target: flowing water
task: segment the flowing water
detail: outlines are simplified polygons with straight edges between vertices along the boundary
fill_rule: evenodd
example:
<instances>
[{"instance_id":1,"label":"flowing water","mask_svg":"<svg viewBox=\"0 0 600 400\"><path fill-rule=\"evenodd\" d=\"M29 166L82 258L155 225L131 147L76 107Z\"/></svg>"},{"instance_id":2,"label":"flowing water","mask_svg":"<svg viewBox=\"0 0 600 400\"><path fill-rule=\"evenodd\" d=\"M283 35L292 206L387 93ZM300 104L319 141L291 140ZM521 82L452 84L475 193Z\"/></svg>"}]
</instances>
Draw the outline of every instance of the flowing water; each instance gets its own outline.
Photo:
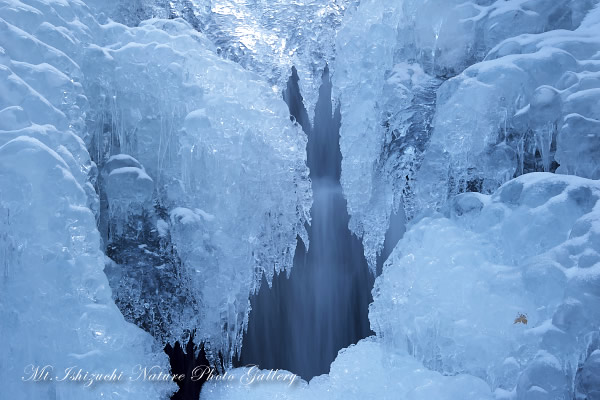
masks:
<instances>
[{"instance_id":1,"label":"flowing water","mask_svg":"<svg viewBox=\"0 0 600 400\"><path fill-rule=\"evenodd\" d=\"M348 216L340 182L341 156L339 145L340 113L332 109L330 80L327 69L324 74L315 113L314 126L310 126L297 85L297 76L294 72L284 96L291 113L302 126L308 137L307 155L313 186L312 224L309 228L310 247L308 252L300 241L295 256L294 265L289 278L282 274L274 278L271 289L264 281L258 294L251 299L252 309L240 359L240 365L256 364L265 369L285 369L296 373L307 379L329 372L329 367L339 350L371 334L368 318L368 305L372 300L371 291L374 281L364 257L362 244L348 229Z\"/></svg>"}]
</instances>

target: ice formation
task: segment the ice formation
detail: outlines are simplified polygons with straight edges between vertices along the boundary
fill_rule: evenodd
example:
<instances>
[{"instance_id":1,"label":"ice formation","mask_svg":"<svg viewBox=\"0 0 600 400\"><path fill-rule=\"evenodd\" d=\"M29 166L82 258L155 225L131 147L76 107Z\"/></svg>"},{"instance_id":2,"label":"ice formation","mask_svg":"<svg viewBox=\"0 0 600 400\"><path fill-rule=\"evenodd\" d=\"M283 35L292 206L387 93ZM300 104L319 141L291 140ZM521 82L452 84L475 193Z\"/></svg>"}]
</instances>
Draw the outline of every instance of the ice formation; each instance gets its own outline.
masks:
<instances>
[{"instance_id":1,"label":"ice formation","mask_svg":"<svg viewBox=\"0 0 600 400\"><path fill-rule=\"evenodd\" d=\"M443 400L468 399L479 400L492 400L493 396L485 382L478 378L466 375L444 376L437 372L429 370L411 356L405 354L389 357L384 347L374 338L367 338L341 351L333 363L329 374L313 378L309 384L297 378L292 385L287 381L269 380L269 371L258 371L247 368L240 368L229 371L231 380L227 382L209 382L201 393L201 400L265 399L272 398L288 400L313 400L332 399L337 400L363 398L389 400L397 399L428 400L432 399ZM287 371L279 371L281 375Z\"/></svg>"},{"instance_id":2,"label":"ice formation","mask_svg":"<svg viewBox=\"0 0 600 400\"><path fill-rule=\"evenodd\" d=\"M27 380L34 367L52 364L51 374L63 379L65 368L74 367L89 371L110 373L108 366L128 373L138 364L160 365L167 372L167 359L150 335L124 320L111 297L111 292L104 272L104 259L94 213L98 213L99 201L91 182L96 169L79 134L84 126L86 100L80 82L82 75L80 68L67 54L75 50L72 42L87 34L81 20L92 19L82 3L3 1L0 5L0 116L0 251L3 269L0 297L0 335L4 349L0 364L0 378L3 394L11 398L116 398L126 394L130 398L163 398L175 388L170 384L150 385L142 382L126 382L114 387L94 382L88 389L82 384L48 382L44 384Z\"/></svg>"},{"instance_id":3,"label":"ice formation","mask_svg":"<svg viewBox=\"0 0 600 400\"><path fill-rule=\"evenodd\" d=\"M266 397L283 392L283 398L358 398L363 397L420 399L540 399L593 398L598 389L596 372L600 345L599 323L600 241L600 183L589 179L545 173L531 173L510 181L491 195L464 193L453 198L442 213L422 219L410 228L385 264L382 275L377 278L369 317L376 335L340 352L329 373L287 389L278 383L263 383L258 390L237 380L226 385L220 382L208 386L202 394L205 399ZM231 372L239 378L250 372L239 368Z\"/></svg>"},{"instance_id":4,"label":"ice formation","mask_svg":"<svg viewBox=\"0 0 600 400\"><path fill-rule=\"evenodd\" d=\"M137 364L157 365L168 371L168 359L149 334L125 321L111 297L111 291L103 270L105 261L95 217L99 211L99 200L92 184L96 169L80 136L83 132L87 101L83 93L81 68L76 62L77 40L85 40L89 32L83 22L94 21L81 2L20 1L2 1L0 5L0 256L3 268L0 296L0 335L4 349L0 364L0 380L4 396L11 398L59 398L70 399L93 398L163 398L174 390L174 385L124 381L114 386L96 382L85 388L86 383L32 382L30 378L36 366L53 365L49 375L64 379L65 369L71 367L97 373L111 373L114 368L129 374Z\"/></svg>"},{"instance_id":5,"label":"ice formation","mask_svg":"<svg viewBox=\"0 0 600 400\"><path fill-rule=\"evenodd\" d=\"M5 289L2 293L2 339L11 356L3 359L2 386L18 392L13 374L23 370L14 360L51 360L59 368L74 360L92 370L106 364L126 368L128 362L168 365L160 350L160 342L179 339L190 329L197 329L196 338L207 341L213 352L222 351L227 361L239 345L248 309L248 298L263 274L268 278L290 266L298 236L306 238L304 228L311 202L303 132L290 120L285 103L260 76L218 56L212 42L183 20L147 20L133 28L110 21L95 8L110 8L117 3L43 0L0 1L0 134L2 148L1 231ZM113 301L103 270L105 266L115 299L125 317L152 333L159 342L123 320ZM62 319L44 319L71 301L65 318L75 323L67 329ZM35 293L25 303L12 301L25 286ZM81 396L76 387L55 388L63 396ZM172 387L164 384L154 395L163 397ZM32 398L43 386L30 387ZM38 335L47 329L47 336L50 343ZM134 386L121 389L135 394ZM57 279L65 273L70 280Z\"/></svg>"},{"instance_id":6,"label":"ice formation","mask_svg":"<svg viewBox=\"0 0 600 400\"><path fill-rule=\"evenodd\" d=\"M297 236L306 237L304 228L311 202L305 151L306 138L298 126L290 122L287 108L280 96L255 74L219 57L210 42L183 20L154 20L143 21L137 28L131 28L111 22L104 27L104 47L89 47L86 65L95 72L87 81L87 93L91 104L88 139L104 180L112 224L122 225L131 212L118 215L112 213L112 204L122 200L130 206L140 202L142 194L149 210L130 226L130 231L111 241L115 243L136 239L141 244L147 244L148 261L140 264L156 277L146 293L141 287L137 309L149 303L152 310L142 316L132 314L132 319L155 319L167 340L182 337L185 329L198 328L197 338L209 340L215 350L227 352L229 358L238 348L248 309L248 298L264 273L268 282L274 274L291 266ZM161 304L175 301L170 294L160 301L153 295L154 288L164 279L179 279L178 289L196 303L187 306L179 300L178 315L164 316L167 311ZM126 155L139 164L112 170L110 165L115 153ZM129 249L115 247L112 253L117 264L132 259ZM112 181L128 189L120 191L118 200L111 193ZM160 238L156 226L169 224L169 234ZM128 279L139 279L138 267L129 266ZM164 260L168 252L175 253L178 260ZM173 270L175 276L164 276L166 270ZM148 251L160 254L157 259L151 255ZM127 286L121 292L127 297Z\"/></svg>"},{"instance_id":7,"label":"ice formation","mask_svg":"<svg viewBox=\"0 0 600 400\"><path fill-rule=\"evenodd\" d=\"M598 9L589 13L578 28L573 31L556 30L536 35L524 35L504 40L491 50L484 61L469 68L440 88L434 130L424 163L418 177L419 189L416 195L421 206L440 205L449 194L461 192L470 184L477 186L478 190L489 192L515 175L533 171L554 171L596 179L600 177L595 154L598 150L597 128L599 115L594 105L598 103L598 76L595 57L600 48L598 37ZM451 183L447 178L449 169L453 179Z\"/></svg>"},{"instance_id":8,"label":"ice formation","mask_svg":"<svg viewBox=\"0 0 600 400\"><path fill-rule=\"evenodd\" d=\"M110 375L113 369L130 374L138 364L156 365L168 372L167 359L150 335L125 320L113 301L106 276L103 272L104 256L100 250L100 236L83 187L87 178L80 172L91 161L84 156L76 162L74 156L85 155L85 149L74 135L66 131L61 145L49 137L60 138L61 134L46 126L32 124L16 132L2 131L0 153L0 203L1 221L0 241L3 264L2 287L0 294L0 334L4 348L0 364L0 379L4 395L10 398L61 398L66 399L101 398L163 398L175 389L172 383L154 385L141 381L123 381L113 385L94 381L64 382L68 368ZM50 377L60 382L35 382L32 373L51 364ZM80 153L72 153L64 146L70 144Z\"/></svg>"},{"instance_id":9,"label":"ice formation","mask_svg":"<svg viewBox=\"0 0 600 400\"><path fill-rule=\"evenodd\" d=\"M86 393L78 385L32 385L20 379L27 364L53 363L57 371L73 365L98 372L107 365L126 370L143 363L169 369L160 345L186 336L193 328L214 361L221 351L227 367L239 347L248 316L248 298L261 281L290 268L298 237L305 241L312 194L306 163L306 138L280 96L294 65L308 114L312 118L323 70L328 63L341 116L342 185L353 232L361 238L373 273L392 216L402 208L411 223L377 279L369 318L376 335L341 351L328 374L284 388L277 385L208 384L202 398L282 398L533 399L598 398L600 273L599 101L600 7L596 0L402 0L324 1L0 0L0 260L3 270L0 298L0 336L7 356L0 358L0 384L6 396L40 398L165 398L174 385L93 385ZM249 369L231 369L230 374L245 374Z\"/></svg>"},{"instance_id":10,"label":"ice formation","mask_svg":"<svg viewBox=\"0 0 600 400\"><path fill-rule=\"evenodd\" d=\"M333 81L339 96L342 114L341 147L343 156L342 181L352 219L350 228L364 240L366 255L372 267L382 246L391 213L403 206L409 219L425 209L439 207L450 196L464 190L469 184L482 186L488 193L513 176L517 169L516 153L522 148L523 157L535 159L536 139L528 139L525 147L516 140L503 146L503 136L537 137L549 166L552 143L547 138L552 131L552 121L535 122L535 127L528 126L526 108L533 98L543 102L546 95L536 95L535 89L545 84L555 85L559 78L594 70L593 63L582 62L595 55L593 33L597 28L591 15L582 21L595 2L591 1L433 1L365 1L347 11L337 37ZM566 130L589 130L591 116L573 116ZM571 64L558 66L549 54L569 60L568 51L573 53ZM565 163L575 149L568 149L563 157ZM546 49L537 50L536 43L544 44ZM523 117L512 119L520 110ZM575 50L575 43L586 47ZM528 134L528 127L539 134ZM564 116L572 112L565 108ZM503 57L514 52L514 57Z\"/></svg>"},{"instance_id":11,"label":"ice formation","mask_svg":"<svg viewBox=\"0 0 600 400\"><path fill-rule=\"evenodd\" d=\"M598 227L600 188L597 181L545 173L531 173L510 181L490 196L477 193L465 193L454 198L447 207L446 215L424 218L410 229L385 264L383 274L376 282L370 316L372 326L388 347L407 351L430 368L447 374L466 373L483 378L503 398L516 389L516 399L532 398L532 392L539 390L546 394L540 398L571 398L570 388L578 367L597 346L599 316L598 312L600 272L599 267Z\"/></svg>"},{"instance_id":12,"label":"ice formation","mask_svg":"<svg viewBox=\"0 0 600 400\"><path fill-rule=\"evenodd\" d=\"M341 149L343 155L342 182L352 218L349 226L362 237L372 268L383 243L390 213L402 206L414 221L386 263L376 284L370 318L376 336L340 352L329 373L289 390L276 386L250 389L239 384L210 386L202 398L270 397L276 393L285 398L418 398L419 392L444 387L424 398L589 399L598 395L598 280L598 181L598 175L597 93L598 9L595 2L500 1L474 2L364 1L348 10L337 37L333 79L340 101L342 116ZM392 385L408 375L406 392ZM415 376L416 371L431 372L425 383ZM401 372L390 369L397 363L408 369ZM370 386L372 376L386 377ZM450 390L454 378L458 381L456 391Z\"/></svg>"},{"instance_id":13,"label":"ice formation","mask_svg":"<svg viewBox=\"0 0 600 400\"><path fill-rule=\"evenodd\" d=\"M292 65L299 71L300 83L309 117L313 117L323 70L335 57L335 37L346 9L357 1L355 0L309 1L274 0L268 1L203 0L134 0L120 0L109 2L95 1L96 9L116 21L131 25L137 25L142 21L153 17L164 18L183 18L213 43L218 54L239 64L248 70L257 73L272 86L273 90L279 93L285 89Z\"/></svg>"}]
</instances>

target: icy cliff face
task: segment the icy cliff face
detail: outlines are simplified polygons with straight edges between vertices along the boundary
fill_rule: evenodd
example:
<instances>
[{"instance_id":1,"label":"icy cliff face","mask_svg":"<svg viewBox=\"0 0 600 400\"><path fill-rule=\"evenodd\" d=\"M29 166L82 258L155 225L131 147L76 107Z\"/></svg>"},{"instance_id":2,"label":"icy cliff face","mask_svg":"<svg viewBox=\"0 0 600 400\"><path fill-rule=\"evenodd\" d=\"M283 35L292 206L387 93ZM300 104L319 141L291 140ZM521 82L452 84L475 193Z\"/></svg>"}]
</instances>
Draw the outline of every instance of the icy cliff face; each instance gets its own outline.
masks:
<instances>
[{"instance_id":1,"label":"icy cliff face","mask_svg":"<svg viewBox=\"0 0 600 400\"><path fill-rule=\"evenodd\" d=\"M11 398L58 398L71 399L94 398L163 398L174 390L173 384L150 385L126 380L111 387L93 382L75 383L64 382L67 368L100 373L111 373L113 369L131 374L137 364L156 365L168 371L168 360L149 334L125 321L111 297L111 291L103 270L105 261L95 217L99 211L99 200L92 184L97 172L83 141L87 104L83 89L80 51L83 42L87 42L97 25L84 4L76 1L1 1L0 6L0 256L3 271L0 298L0 335L4 349L0 364L0 382L4 396ZM54 382L34 382L33 373L50 364L52 369L45 369Z\"/></svg>"},{"instance_id":2,"label":"icy cliff face","mask_svg":"<svg viewBox=\"0 0 600 400\"><path fill-rule=\"evenodd\" d=\"M167 331L166 339L174 339L183 334L183 329L199 328L197 338L209 340L215 350L234 352L239 346L248 308L248 297L263 273L269 282L274 274L291 266L298 235L306 239L304 224L308 219L311 199L305 150L306 139L300 128L289 120L289 112L281 97L256 75L218 56L207 39L182 20L147 20L134 29L114 23L107 24L103 31L104 47L92 46L87 49L86 68L90 71L86 89L92 106L88 120L90 145L105 178L99 190L106 192L111 221L107 225L123 225L135 210L121 209L121 214L113 214L113 203L138 204L145 187L149 184L145 202L149 210L125 236L129 241L145 231L151 240L147 243L139 238L139 245L159 242L171 246L182 265L174 279L180 279L199 307L188 307L179 323L161 322L160 330ZM110 165L116 152L128 154L144 169L134 165L113 169ZM149 260L144 267L156 275L163 261ZM151 291L140 295L139 308L155 296ZM115 248L115 256L124 260L128 258L127 249ZM108 236L113 243L120 243L124 236L110 237L120 232L109 231ZM111 187L118 187L119 197L113 196ZM161 313L160 307L145 318Z\"/></svg>"},{"instance_id":3,"label":"icy cliff face","mask_svg":"<svg viewBox=\"0 0 600 400\"><path fill-rule=\"evenodd\" d=\"M552 141L547 138L554 125L561 127L568 121L547 121L539 114L555 112L550 109L531 117L536 122L528 124L529 115L524 108L532 101L540 108L547 108L544 102L553 102L551 94L536 93L536 89L545 84L555 85L562 74L595 70L588 64L574 61L588 59L596 51L588 33L596 29L592 18L582 21L595 3L564 1L449 1L365 1L347 11L336 40L336 57L333 80L340 99L342 116L341 147L343 156L342 181L351 217L351 229L364 239L366 255L372 267L382 246L391 212L403 204L409 218L427 208L437 208L452 195L474 185L488 193L513 176L518 169L517 153L531 165L526 171L551 170ZM556 58L562 45L565 60L572 58L571 66L550 59L548 51L538 51L534 43L545 42L547 48L554 46ZM512 131L520 138L531 136L524 147L516 138L513 144L501 145L504 131ZM532 137L537 137L544 154L535 169L536 140ZM575 117L567 126L589 124L588 117ZM585 44L585 51L565 48L575 40ZM538 59L536 66L523 64L518 60ZM531 53L512 57L504 57L511 53ZM564 166L560 172L573 171L573 167ZM556 70L554 81L545 76ZM551 44L543 38L555 38ZM511 38L526 33L534 35ZM514 117L521 110L521 119ZM441 82L458 74L457 78ZM484 146L491 141L496 146ZM574 112L565 110L564 116ZM568 163L566 154L562 163ZM497 70L491 71L492 62Z\"/></svg>"},{"instance_id":4,"label":"icy cliff face","mask_svg":"<svg viewBox=\"0 0 600 400\"><path fill-rule=\"evenodd\" d=\"M220 57L211 41L183 20L147 20L132 28L106 19L119 3L90 2L91 10L82 1L12 1L0 2L0 117L1 146L13 139L18 140L3 152L16 164L2 169L3 245L7 283L17 288L16 267L17 254L30 253L29 246L48 247L43 240L53 240L54 250L81 251L81 258L65 255L78 281L67 288L55 287L41 278L32 285L50 285L47 307L60 307L58 293L98 292L106 311L97 318L86 313L99 334L138 342L129 355L143 365L145 358L136 349L149 349L150 338L123 321L113 304L102 270L105 264L116 302L127 319L149 331L162 343L179 339L190 329L198 329L196 338L209 341L212 354L222 350L226 360L239 348L248 310L248 298L264 274L269 282L274 273L290 268L298 236L306 240L304 225L309 219L311 198L306 161L306 139L300 128L290 121L287 108L279 93L256 74ZM60 218L73 223L72 235L24 239L25 227L17 224L20 215L33 215L65 206ZM69 351L66 341L47 354L44 340L34 338L39 330L25 324L7 336L18 360L20 351L39 353L41 358L79 352L76 346ZM77 193L62 200L48 195L47 203L23 207L41 189L38 184L58 185L52 193ZM12 152L40 158L38 167L32 157L26 179L19 180L19 169ZM39 259L21 260L22 271L34 271L49 262L59 268L61 258L48 262L42 252ZM12 308L13 301L1 302L12 319L26 318L31 324L37 317ZM61 322L55 319L51 337L60 337ZM67 172L42 179L45 169ZM95 346L84 337L81 345L91 351ZM56 159L56 165L44 164L44 157ZM2 295L18 298L12 288ZM130 10L128 16L135 20L137 11ZM25 342L15 342L20 337L31 337ZM72 240L82 241L80 250ZM37 225L28 219L30 230ZM19 274L23 279L36 274Z\"/></svg>"}]
</instances>

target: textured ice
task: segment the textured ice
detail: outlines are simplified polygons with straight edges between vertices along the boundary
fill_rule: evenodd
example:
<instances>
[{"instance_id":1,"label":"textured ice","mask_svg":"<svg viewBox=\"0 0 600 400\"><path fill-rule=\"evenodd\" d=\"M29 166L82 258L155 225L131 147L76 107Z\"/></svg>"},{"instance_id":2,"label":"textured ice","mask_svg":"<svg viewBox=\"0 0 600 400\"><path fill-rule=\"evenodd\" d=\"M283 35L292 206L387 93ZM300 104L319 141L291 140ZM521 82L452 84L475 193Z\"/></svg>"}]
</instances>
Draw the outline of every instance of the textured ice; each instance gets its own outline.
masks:
<instances>
[{"instance_id":1,"label":"textured ice","mask_svg":"<svg viewBox=\"0 0 600 400\"><path fill-rule=\"evenodd\" d=\"M600 395L600 349L596 349L589 355L581 369L576 381L575 392L575 397L577 400L592 399L597 399Z\"/></svg>"},{"instance_id":2,"label":"textured ice","mask_svg":"<svg viewBox=\"0 0 600 400\"><path fill-rule=\"evenodd\" d=\"M306 139L298 126L290 122L286 104L258 76L220 58L206 39L183 20L148 20L135 29L109 22L104 28L104 37L109 46L90 48L87 55L86 68L93 68L94 76L86 83L91 106L89 143L97 150L100 170L104 168L103 159L117 152L129 154L137 159L154 182L154 201L167 211L182 207L192 210L201 209L215 218L182 225L182 219L170 217L171 242L184 269L180 273L202 311L192 307L189 312L198 329L197 339L208 339L214 348L232 353L239 344L248 309L248 297L264 272L269 282L275 271L291 267L297 234L305 238L304 226L310 207L310 187L305 160ZM174 337L181 333L181 326L167 327ZM148 219L156 221L159 216L150 214Z\"/></svg>"},{"instance_id":3,"label":"textured ice","mask_svg":"<svg viewBox=\"0 0 600 400\"><path fill-rule=\"evenodd\" d=\"M600 50L598 12L597 8L589 13L578 28L573 31L559 30L533 35L524 35L504 40L490 51L483 62L474 65L455 78L447 82L440 88L431 144L418 177L416 195L420 206L437 208L450 195L467 190L492 191L501 184L514 176L533 171L548 171L581 176L596 179L600 177L597 154L600 144L597 133L600 116L596 106L599 100L597 63L596 58Z\"/></svg>"},{"instance_id":4,"label":"textured ice","mask_svg":"<svg viewBox=\"0 0 600 400\"><path fill-rule=\"evenodd\" d=\"M345 11L356 0L306 1L272 0L268 1L200 0L160 0L134 1L124 0L108 2L93 0L95 9L116 21L132 26L152 17L165 18L183 18L214 43L217 53L222 57L232 60L248 70L257 73L271 85L273 91L280 93L284 90L293 65L298 71L300 79L299 83L309 115L312 119L324 67L335 58L334 39Z\"/></svg>"},{"instance_id":5,"label":"textured ice","mask_svg":"<svg viewBox=\"0 0 600 400\"><path fill-rule=\"evenodd\" d=\"M430 369L447 374L470 374L485 380L498 395L505 394L518 399L541 398L565 398L570 392L579 366L597 346L592 339L597 336L600 271L598 239L600 223L600 186L598 181L546 173L531 173L509 181L490 196L477 193L465 193L453 198L442 215L424 218L410 228L385 264L383 274L377 279L369 315L373 329L391 351L406 350ZM588 377L581 376L580 381L590 382Z\"/></svg>"},{"instance_id":6,"label":"textured ice","mask_svg":"<svg viewBox=\"0 0 600 400\"><path fill-rule=\"evenodd\" d=\"M119 308L129 321L133 321L163 342L181 338L190 329L198 328L197 339L208 340L210 351L224 351L226 361L239 344L248 309L248 297L264 273L269 281L275 272L290 268L298 235L306 239L304 224L308 220L310 205L310 184L305 159L306 138L298 126L291 121L284 101L261 77L218 55L211 40L181 19L142 21L147 4L72 0L4 0L0 2L0 126L3 144L22 135L37 139L60 157L86 198L76 204L91 212L86 226L95 258L104 248L108 257L89 262L101 275L104 264ZM146 348L151 341L121 319L121 327L115 322L114 337L121 338L124 328L138 333L130 338ZM120 10L133 28L112 21L109 17ZM44 342L33 337L29 342L39 345L31 352L43 354ZM14 247L15 239L12 234L2 236ZM110 295L106 281L101 288ZM38 261L27 268L40 268ZM15 330L15 338L23 331Z\"/></svg>"},{"instance_id":7,"label":"textured ice","mask_svg":"<svg viewBox=\"0 0 600 400\"><path fill-rule=\"evenodd\" d=\"M82 74L80 68L64 51L76 56L74 42L87 36L87 29L81 21L93 21L83 3L72 1L39 1L0 1L0 258L2 265L2 290L0 294L0 330L4 351L0 364L0 382L4 396L11 398L62 398L67 399L100 398L163 398L173 391L174 385L124 381L118 385L93 384L87 389L83 383L31 382L22 380L32 371L26 367L53 364L52 376L63 376L66 368L75 366L85 371L110 373L114 368L129 374L137 364L157 365L168 371L168 359L150 335L126 321L112 299L110 287L103 271L104 261L96 219L99 212L99 200L93 186L96 170L83 141L86 100L80 80Z\"/></svg>"},{"instance_id":8,"label":"textured ice","mask_svg":"<svg viewBox=\"0 0 600 400\"><path fill-rule=\"evenodd\" d=\"M500 48L513 53L523 53L519 40L511 41L515 35L547 32L548 37L569 37L595 3L591 1L434 1L410 0L401 2L371 0L348 9L337 36L333 80L341 105L342 182L351 218L350 227L365 242L365 253L372 268L382 247L391 212L403 205L409 219L426 207L436 208L460 190L449 191L448 186L466 187L480 182L464 175L472 173L472 168L485 171L492 179L482 184L489 192L513 176L514 150L500 144L483 152L481 143L495 142L504 128L505 114L512 115L519 110L510 108L522 90L529 99L540 84L530 88L532 83L544 78L545 71L560 70L559 77L569 69L548 58L547 64L510 69L511 59L496 62L507 67L492 72L476 86L473 81L482 60L493 58ZM586 43L590 57L593 53L592 29L581 26L581 31L588 29L588 35L572 42L572 47ZM538 140L544 149L548 147L547 132L553 126L546 121L539 129ZM585 137L578 148L565 150L564 163L587 145L594 138ZM572 118L571 126L587 126L578 130L589 131L593 121ZM476 65L443 85L435 96L441 82L460 73L472 64ZM578 70L594 70L590 63L582 63ZM545 35L522 36L521 42ZM505 91L514 91L513 97L506 96ZM529 74L532 79L521 84ZM524 78L517 82L519 72ZM511 45L499 45L503 40ZM565 166L564 171L574 170Z\"/></svg>"},{"instance_id":9,"label":"textured ice","mask_svg":"<svg viewBox=\"0 0 600 400\"><path fill-rule=\"evenodd\" d=\"M211 359L223 350L226 365L239 346L248 311L248 297L262 279L290 268L298 235L306 241L311 195L305 159L306 140L280 96L292 64L299 70L301 90L311 117L325 63L331 64L335 96L341 107L342 183L351 217L350 228L363 239L369 264L373 270L392 213L403 206L409 219L429 208L428 216L413 223L378 277L370 318L377 335L341 351L328 374L284 391L279 386L208 385L202 397L475 399L598 398L600 247L599 177L600 86L598 68L600 12L596 1L544 0L273 1L269 2L203 1L0 0L0 258L3 271L0 298L0 334L7 356L0 359L0 386L12 398L164 398L173 387L149 385L97 386L84 393L78 385L24 385L20 360L97 370L109 365L127 370L137 363L167 366L156 340L125 320L138 324L162 343L183 337L197 327L196 339L207 341Z\"/></svg>"},{"instance_id":10,"label":"textured ice","mask_svg":"<svg viewBox=\"0 0 600 400\"><path fill-rule=\"evenodd\" d=\"M310 188L305 160L305 137L299 128L290 122L285 102L253 73L218 57L205 39L182 20L150 20L133 29L112 23L106 27L106 36L116 43L111 48L91 49L88 63L113 65L96 74L89 90L91 102L95 103L91 138L102 158L116 150L133 155L153 179L157 202L167 210L200 208L215 219L182 219L171 213L170 226L172 243L185 269L182 273L202 305L202 314L197 317L200 339L209 339L216 349L232 351L239 345L248 307L248 296L264 272L269 282L274 272L290 267L298 235L305 237L304 226L310 206ZM120 39L121 35L132 40L128 43ZM144 74L140 75L140 65L144 65Z\"/></svg>"},{"instance_id":11,"label":"textured ice","mask_svg":"<svg viewBox=\"0 0 600 400\"><path fill-rule=\"evenodd\" d=\"M146 213L125 237L135 238L136 227L155 227L159 219L169 222L170 235L163 244L172 247L183 269L171 264L168 268L179 269L175 276L184 283L186 296L191 297L189 309L177 324L159 317L156 327L166 339L180 337L184 328L198 328L197 339L207 339L215 350L223 350L229 356L240 344L243 327L247 317L249 293L256 288L262 274L270 281L273 273L291 267L297 235L306 238L304 227L310 207L310 186L305 159L306 138L298 126L290 122L287 107L280 97L255 74L219 57L208 40L182 20L153 20L143 21L137 28L131 28L112 22L102 26L103 47L91 46L86 51L85 69L90 71L85 85L91 108L88 117L89 134L86 140L91 147L102 174L110 167L110 156L123 153L135 158L143 168L128 167L114 170L107 175L106 190L109 206L113 197L110 186L113 180L118 187L130 186L119 193L131 205L152 199L150 203L167 212L180 208L207 212L202 219L182 219L171 213L170 218L153 211ZM116 255L123 262L133 259L127 249L115 248ZM156 305L157 309L142 319L147 325L156 313L164 313L162 306ZM143 306L152 295L141 291L138 303ZM157 242L149 228L141 236ZM161 263L149 258L145 265ZM138 189L127 182L134 182L144 189ZM194 323L184 327L186 319Z\"/></svg>"},{"instance_id":12,"label":"textured ice","mask_svg":"<svg viewBox=\"0 0 600 400\"><path fill-rule=\"evenodd\" d=\"M137 364L158 365L168 371L167 359L150 335L124 320L112 299L106 276L103 272L104 256L100 250L100 240L94 216L89 207L86 192L78 180L80 169L89 158L70 164L75 158L60 144L56 151L34 137L40 132L33 129L30 136L23 130L17 138L11 139L12 132L0 131L0 251L3 271L0 298L0 334L4 348L4 355L0 360L0 380L5 396L12 398L45 398L52 397L68 399L99 398L164 398L174 387L167 384L149 385L145 382L124 382L113 386L93 384L87 389L83 383L49 382L45 383L24 381L31 375L27 365L41 366L52 364L51 376L64 377L66 367L75 367L92 372L110 373L115 368L129 375Z\"/></svg>"}]
</instances>

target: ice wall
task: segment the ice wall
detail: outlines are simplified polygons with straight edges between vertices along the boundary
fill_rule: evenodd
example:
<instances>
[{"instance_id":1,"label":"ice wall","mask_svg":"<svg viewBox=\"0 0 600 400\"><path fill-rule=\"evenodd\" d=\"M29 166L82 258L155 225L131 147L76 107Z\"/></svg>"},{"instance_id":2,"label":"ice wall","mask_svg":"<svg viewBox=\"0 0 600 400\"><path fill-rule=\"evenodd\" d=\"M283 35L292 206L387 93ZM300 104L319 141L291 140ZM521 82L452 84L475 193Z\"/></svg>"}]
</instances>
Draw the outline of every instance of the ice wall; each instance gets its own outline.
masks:
<instances>
[{"instance_id":1,"label":"ice wall","mask_svg":"<svg viewBox=\"0 0 600 400\"><path fill-rule=\"evenodd\" d=\"M220 57L211 41L183 20L145 20L134 28L114 22L107 17L120 8L119 2L90 2L91 9L81 1L1 1L0 6L0 95L0 126L4 143L20 136L34 137L63 159L86 199L74 198L72 205L94 213L84 223L93 250L84 251L101 258L87 262L95 268L106 268L115 299L125 317L152 333L161 343L181 339L189 329L198 328L196 338L207 341L212 357L220 350L227 360L240 344L247 317L249 294L258 287L262 275L269 281L275 272L290 268L298 235L306 240L304 225L309 219L311 197L305 151L306 139L297 125L291 121L280 93L256 74ZM11 233L5 233L6 242L23 250L24 243ZM133 21L146 15L134 7L126 16ZM140 345L148 347L149 337L138 334ZM103 281L103 295L111 292ZM121 319L122 329L133 329ZM6 261L7 271L13 267L13 261ZM65 221L75 218L65 211ZM101 257L103 249L110 258Z\"/></svg>"},{"instance_id":2,"label":"ice wall","mask_svg":"<svg viewBox=\"0 0 600 400\"><path fill-rule=\"evenodd\" d=\"M174 384L123 380L119 383L71 382L65 377L67 368L109 374L115 369L130 375L138 364L157 366L168 372L168 359L150 335L125 320L112 299L109 285L103 270L105 261L95 217L99 210L99 200L92 184L97 171L81 138L84 134L87 103L82 84L81 47L98 27L86 6L78 1L4 1L0 2L0 261L2 265L0 300L0 338L4 353L0 360L0 385L6 398L28 398L95 399L100 398L163 399L174 390ZM32 382L36 366L41 369L46 365L52 365L46 371L54 381Z\"/></svg>"},{"instance_id":3,"label":"ice wall","mask_svg":"<svg viewBox=\"0 0 600 400\"><path fill-rule=\"evenodd\" d=\"M597 38L600 27L595 16L599 11L593 10L584 20L580 27L573 31L558 30L536 35L524 35L505 40L491 50L484 61L469 68L440 88L439 101L431 144L422 169L417 178L419 203L424 206L439 206L450 193L459 193L472 184L477 190L489 192L513 176L532 171L549 171L598 179L599 175L596 154L600 142L596 133L599 116L596 109L598 86L598 70L594 58L600 48ZM451 170L452 182L447 179L447 170Z\"/></svg>"},{"instance_id":4,"label":"ice wall","mask_svg":"<svg viewBox=\"0 0 600 400\"><path fill-rule=\"evenodd\" d=\"M334 88L340 100L342 117L341 144L343 157L342 182L351 216L350 228L364 240L366 255L372 268L382 246L391 213L403 203L408 219L429 206L434 209L459 190L449 191L448 185L460 186L464 190L468 185L481 184L475 179L465 179L473 166L493 176L484 186L489 192L513 176L514 171L504 165L510 164L511 154L505 147L499 146L485 153L477 147L486 140L495 141L506 125L509 130L512 115L528 104L539 84L524 83L514 84L517 75L529 76L522 66L509 73L510 57L498 60L506 69L482 75L481 85L475 90L473 77L489 63L476 64L486 58L499 58L496 46L506 39L503 56L512 48L514 53L522 53L511 37L521 34L537 34L543 32L539 37L569 37L595 3L591 1L574 2L568 1L426 1L365 1L347 10L336 40L336 58L333 67ZM547 147L547 132L553 127L550 121L538 126L540 145ZM520 90L524 91L519 108L511 108ZM546 78L531 67L532 81ZM535 159L535 145L523 151ZM546 68L568 72L568 66L555 66ZM581 26L579 36L592 29ZM528 35L521 40L537 40L535 35ZM581 38L581 43L591 46L589 39ZM514 89L514 96L508 97L503 94ZM571 125L585 123L574 119ZM583 63L576 70L588 68ZM459 74L441 86L442 82ZM526 131L518 128L522 137ZM468 153L471 161L465 161Z\"/></svg>"}]
</instances>

